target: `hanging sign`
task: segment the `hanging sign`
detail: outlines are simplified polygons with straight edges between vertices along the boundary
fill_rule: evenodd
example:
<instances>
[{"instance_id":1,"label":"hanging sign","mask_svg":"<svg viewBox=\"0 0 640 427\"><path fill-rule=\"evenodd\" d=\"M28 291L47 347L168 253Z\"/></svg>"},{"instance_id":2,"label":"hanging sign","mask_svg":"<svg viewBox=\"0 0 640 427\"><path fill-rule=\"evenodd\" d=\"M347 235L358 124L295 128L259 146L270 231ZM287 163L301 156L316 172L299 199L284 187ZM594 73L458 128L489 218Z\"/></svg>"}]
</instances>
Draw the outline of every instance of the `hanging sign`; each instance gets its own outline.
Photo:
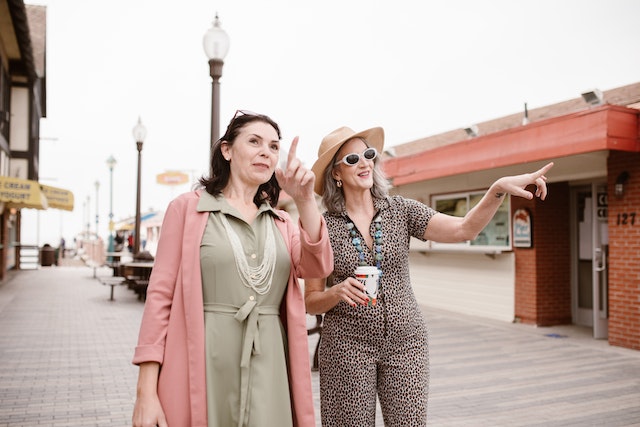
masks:
<instances>
[{"instance_id":1,"label":"hanging sign","mask_svg":"<svg viewBox=\"0 0 640 427\"><path fill-rule=\"evenodd\" d=\"M157 175L157 184L168 185L172 186L175 185L180 185L185 184L189 182L189 178L188 174L182 172L176 171L171 171L163 173Z\"/></svg>"},{"instance_id":2,"label":"hanging sign","mask_svg":"<svg viewBox=\"0 0 640 427\"><path fill-rule=\"evenodd\" d=\"M521 248L532 248L532 222L530 212L526 209L522 208L516 210L513 217L513 246Z\"/></svg>"}]
</instances>

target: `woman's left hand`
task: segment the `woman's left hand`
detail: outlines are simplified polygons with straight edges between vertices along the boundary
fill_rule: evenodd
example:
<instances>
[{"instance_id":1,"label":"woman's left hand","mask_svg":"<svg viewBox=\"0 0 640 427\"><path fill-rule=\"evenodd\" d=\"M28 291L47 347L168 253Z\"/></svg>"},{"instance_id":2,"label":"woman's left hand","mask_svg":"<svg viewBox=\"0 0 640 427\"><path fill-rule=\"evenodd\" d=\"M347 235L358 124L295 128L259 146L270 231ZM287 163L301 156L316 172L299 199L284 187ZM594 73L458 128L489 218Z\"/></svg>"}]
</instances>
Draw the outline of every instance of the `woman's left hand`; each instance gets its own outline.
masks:
<instances>
[{"instance_id":1,"label":"woman's left hand","mask_svg":"<svg viewBox=\"0 0 640 427\"><path fill-rule=\"evenodd\" d=\"M275 173L278 181L282 189L296 201L307 200L315 200L314 193L315 175L308 169L303 166L301 161L296 156L297 147L299 138L296 136L292 141L288 156L286 170L277 167Z\"/></svg>"},{"instance_id":2,"label":"woman's left hand","mask_svg":"<svg viewBox=\"0 0 640 427\"><path fill-rule=\"evenodd\" d=\"M554 164L552 161L540 169L534 172L513 176L509 176L503 177L497 180L494 185L494 191L502 193L506 193L528 199L532 199L534 195L524 189L529 185L535 185L536 187L535 196L543 200L546 198L547 193L546 178L545 174Z\"/></svg>"}]
</instances>

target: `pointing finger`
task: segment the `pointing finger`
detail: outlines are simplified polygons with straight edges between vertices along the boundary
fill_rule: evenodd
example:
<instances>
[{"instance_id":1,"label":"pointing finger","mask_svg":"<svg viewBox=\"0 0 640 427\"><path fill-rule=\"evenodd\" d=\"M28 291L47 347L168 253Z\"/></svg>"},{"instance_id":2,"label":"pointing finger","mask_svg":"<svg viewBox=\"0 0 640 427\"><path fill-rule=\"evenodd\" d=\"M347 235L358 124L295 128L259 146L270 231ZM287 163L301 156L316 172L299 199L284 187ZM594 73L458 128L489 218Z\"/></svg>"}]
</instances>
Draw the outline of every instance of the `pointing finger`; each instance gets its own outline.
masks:
<instances>
[{"instance_id":1,"label":"pointing finger","mask_svg":"<svg viewBox=\"0 0 640 427\"><path fill-rule=\"evenodd\" d=\"M293 138L288 155L288 163L291 163L293 159L297 158L296 154L299 137L297 136Z\"/></svg>"},{"instance_id":2,"label":"pointing finger","mask_svg":"<svg viewBox=\"0 0 640 427\"><path fill-rule=\"evenodd\" d=\"M553 167L554 163L552 162L550 162L542 168L537 171L536 174L537 177L541 177L545 175L547 171Z\"/></svg>"}]
</instances>

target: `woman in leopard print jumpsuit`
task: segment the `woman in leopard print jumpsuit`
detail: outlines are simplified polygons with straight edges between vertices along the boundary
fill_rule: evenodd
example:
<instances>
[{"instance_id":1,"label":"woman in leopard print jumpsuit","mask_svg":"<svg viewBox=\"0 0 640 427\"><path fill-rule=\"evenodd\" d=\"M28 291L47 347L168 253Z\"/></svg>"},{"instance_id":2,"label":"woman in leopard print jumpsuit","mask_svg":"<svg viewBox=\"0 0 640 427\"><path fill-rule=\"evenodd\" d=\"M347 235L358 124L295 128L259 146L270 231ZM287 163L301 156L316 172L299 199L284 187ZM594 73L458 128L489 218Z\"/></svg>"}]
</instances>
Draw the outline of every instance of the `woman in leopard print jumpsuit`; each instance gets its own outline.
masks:
<instances>
[{"instance_id":1,"label":"woman in leopard print jumpsuit","mask_svg":"<svg viewBox=\"0 0 640 427\"><path fill-rule=\"evenodd\" d=\"M388 187L377 162L377 154L383 150L384 132L378 127L357 133L343 126L325 137L320 146L317 160L311 170L316 174L315 190L323 199L326 221L335 258L333 275L327 280L309 279L305 280L305 300L309 314L325 313L319 355L322 426L363 427L375 425L376 394L379 400L386 426L425 426L427 421L427 402L429 377L427 328L411 286L408 257L410 237L441 242L457 242L474 239L494 215L506 193L531 199L534 195L523 189L530 184L536 185L535 196L545 199L547 190L544 175L552 163L533 173L501 178L494 183L478 205L462 218L442 214L417 201L398 196L388 196ZM363 284L354 278L354 270L360 265L377 266L381 273L376 304L366 293Z\"/></svg>"}]
</instances>

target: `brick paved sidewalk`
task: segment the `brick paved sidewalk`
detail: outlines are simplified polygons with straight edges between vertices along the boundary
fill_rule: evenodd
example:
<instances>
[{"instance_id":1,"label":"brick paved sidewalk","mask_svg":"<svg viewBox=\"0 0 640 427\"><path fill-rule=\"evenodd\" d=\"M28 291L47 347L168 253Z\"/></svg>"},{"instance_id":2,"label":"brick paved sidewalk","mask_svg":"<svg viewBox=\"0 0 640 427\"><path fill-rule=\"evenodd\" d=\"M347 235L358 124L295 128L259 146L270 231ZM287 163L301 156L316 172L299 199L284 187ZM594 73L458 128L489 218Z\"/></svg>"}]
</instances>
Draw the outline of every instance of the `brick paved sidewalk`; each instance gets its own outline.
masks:
<instances>
[{"instance_id":1,"label":"brick paved sidewalk","mask_svg":"<svg viewBox=\"0 0 640 427\"><path fill-rule=\"evenodd\" d=\"M109 301L109 287L100 284L93 276L93 269L86 267L53 267L17 272L0 289L0 426L122 426L130 425L138 369L130 363L142 311L142 305L134 294L123 286L115 291L115 301ZM99 273L106 275L111 271L99 269Z\"/></svg>"},{"instance_id":2,"label":"brick paved sidewalk","mask_svg":"<svg viewBox=\"0 0 640 427\"><path fill-rule=\"evenodd\" d=\"M425 309L430 330L431 386L429 405L429 426L640 426L640 352L609 346L606 342L591 339L586 330L574 327L538 328L526 325L509 324L429 309ZM67 426L93 426L120 427L130 425L138 368L130 364L143 307L135 294L123 286L115 287L115 301L109 301L109 289L93 277L94 269L87 267L53 267L10 273L10 278L0 285L0 427ZM317 372L313 372L314 394L318 404ZM111 269L98 268L97 276L110 276ZM309 348L314 349L316 336L311 336ZM317 410L318 427L321 413Z\"/></svg>"}]
</instances>

